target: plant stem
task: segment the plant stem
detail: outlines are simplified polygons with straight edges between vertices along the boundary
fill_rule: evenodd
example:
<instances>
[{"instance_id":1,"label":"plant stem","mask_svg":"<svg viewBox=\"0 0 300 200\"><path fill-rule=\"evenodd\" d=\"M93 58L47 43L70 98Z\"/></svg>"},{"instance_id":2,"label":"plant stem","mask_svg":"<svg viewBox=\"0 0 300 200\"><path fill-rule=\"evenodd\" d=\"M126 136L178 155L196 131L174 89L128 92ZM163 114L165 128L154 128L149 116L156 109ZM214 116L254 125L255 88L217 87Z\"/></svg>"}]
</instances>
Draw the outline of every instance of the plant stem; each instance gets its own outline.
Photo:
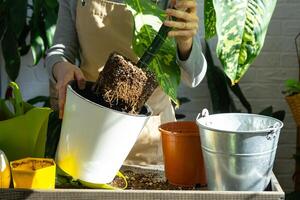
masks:
<instances>
[{"instance_id":1,"label":"plant stem","mask_svg":"<svg viewBox=\"0 0 300 200\"><path fill-rule=\"evenodd\" d=\"M157 34L151 44L139 60L137 64L138 67L141 68L146 68L150 63L154 57L157 52L160 48L164 42L168 34L168 33L172 28L162 25L159 30Z\"/></svg>"}]
</instances>

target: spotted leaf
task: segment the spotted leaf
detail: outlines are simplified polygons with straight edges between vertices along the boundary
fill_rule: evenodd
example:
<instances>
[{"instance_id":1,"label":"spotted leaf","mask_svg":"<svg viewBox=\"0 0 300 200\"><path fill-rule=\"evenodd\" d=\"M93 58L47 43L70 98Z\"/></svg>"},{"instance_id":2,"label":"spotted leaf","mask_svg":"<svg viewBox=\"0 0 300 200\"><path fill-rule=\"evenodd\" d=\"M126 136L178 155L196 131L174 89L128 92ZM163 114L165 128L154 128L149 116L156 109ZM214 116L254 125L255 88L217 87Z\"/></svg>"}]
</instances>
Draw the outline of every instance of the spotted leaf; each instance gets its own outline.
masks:
<instances>
[{"instance_id":1,"label":"spotted leaf","mask_svg":"<svg viewBox=\"0 0 300 200\"><path fill-rule=\"evenodd\" d=\"M217 54L224 68L224 71L231 80L233 84L238 82L243 76L251 64L260 52L263 46L268 26L277 1L275 0L213 0L214 7L216 14L216 28L218 37Z\"/></svg>"}]
</instances>

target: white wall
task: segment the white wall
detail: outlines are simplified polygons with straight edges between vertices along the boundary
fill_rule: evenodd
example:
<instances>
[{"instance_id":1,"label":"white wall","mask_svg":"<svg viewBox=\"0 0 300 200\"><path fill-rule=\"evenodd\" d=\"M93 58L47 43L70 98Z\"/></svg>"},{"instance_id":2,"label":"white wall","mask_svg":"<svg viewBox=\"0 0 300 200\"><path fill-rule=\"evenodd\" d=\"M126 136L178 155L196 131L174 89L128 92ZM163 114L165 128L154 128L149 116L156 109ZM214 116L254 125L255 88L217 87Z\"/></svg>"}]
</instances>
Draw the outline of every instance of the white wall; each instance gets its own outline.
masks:
<instances>
[{"instance_id":1,"label":"white wall","mask_svg":"<svg viewBox=\"0 0 300 200\"><path fill-rule=\"evenodd\" d=\"M298 66L294 42L294 38L300 30L300 0L279 0L274 14L272 18L263 49L261 53L240 83L242 89L245 95L251 104L255 113L272 104L275 110L286 110L286 116L280 138L274 169L276 175L285 191L292 191L294 185L292 179L295 163L292 157L295 152L296 143L296 126L294 122L289 109L282 94L284 80L291 78L298 79ZM35 68L30 68L26 66L31 64L31 58L29 55L22 63L23 66L21 70L22 77L18 78L18 82L21 82L21 87L25 99L33 97L37 95L48 95L48 82L47 73L41 65ZM178 111L187 115L187 119L195 119L198 113L204 108L210 108L210 101L209 92L207 88L206 79L199 86L193 89L187 88L183 86L180 87L179 96L185 96L192 100L190 103L182 105ZM1 62L1 79L3 84L3 62ZM202 16L201 23L203 26Z\"/></svg>"},{"instance_id":2,"label":"white wall","mask_svg":"<svg viewBox=\"0 0 300 200\"><path fill-rule=\"evenodd\" d=\"M32 66L33 61L32 60L32 55L30 51L27 55L22 57L21 65L21 69L20 70L19 75L16 81L19 84L22 94L24 100L27 100L36 96L42 95L45 96L49 96L49 91L48 86L49 86L47 69L46 71L43 64L44 62L42 59L36 66ZM5 71L2 55L0 55L0 61L1 89L0 89L2 98L5 93L6 87L7 87L8 79L7 75Z\"/></svg>"}]
</instances>

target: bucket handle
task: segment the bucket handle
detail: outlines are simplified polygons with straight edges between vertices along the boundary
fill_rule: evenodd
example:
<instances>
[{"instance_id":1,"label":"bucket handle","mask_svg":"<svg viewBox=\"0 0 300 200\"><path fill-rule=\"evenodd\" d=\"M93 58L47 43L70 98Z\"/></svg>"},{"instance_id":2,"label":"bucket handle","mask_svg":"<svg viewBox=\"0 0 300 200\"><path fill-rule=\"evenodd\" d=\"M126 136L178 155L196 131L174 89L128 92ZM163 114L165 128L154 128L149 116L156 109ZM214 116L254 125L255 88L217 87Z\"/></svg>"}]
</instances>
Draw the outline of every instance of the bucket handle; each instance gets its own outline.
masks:
<instances>
[{"instance_id":1,"label":"bucket handle","mask_svg":"<svg viewBox=\"0 0 300 200\"><path fill-rule=\"evenodd\" d=\"M280 128L280 124L281 123L277 122L276 123L268 128L268 132L266 136L267 140L271 140L271 139L276 137L279 129Z\"/></svg>"},{"instance_id":2,"label":"bucket handle","mask_svg":"<svg viewBox=\"0 0 300 200\"><path fill-rule=\"evenodd\" d=\"M81 183L85 186L90 187L88 188L99 189L118 190L123 190L127 188L128 184L128 183L125 176L119 171L118 172L116 175L118 177L122 179L123 179L124 183L125 183L124 187L120 188L112 186L108 184L99 184L91 183L80 180L78 181Z\"/></svg>"},{"instance_id":3,"label":"bucket handle","mask_svg":"<svg viewBox=\"0 0 300 200\"><path fill-rule=\"evenodd\" d=\"M200 119L201 118L209 116L209 112L208 109L204 108L200 114L199 112L196 118L196 120Z\"/></svg>"}]
</instances>

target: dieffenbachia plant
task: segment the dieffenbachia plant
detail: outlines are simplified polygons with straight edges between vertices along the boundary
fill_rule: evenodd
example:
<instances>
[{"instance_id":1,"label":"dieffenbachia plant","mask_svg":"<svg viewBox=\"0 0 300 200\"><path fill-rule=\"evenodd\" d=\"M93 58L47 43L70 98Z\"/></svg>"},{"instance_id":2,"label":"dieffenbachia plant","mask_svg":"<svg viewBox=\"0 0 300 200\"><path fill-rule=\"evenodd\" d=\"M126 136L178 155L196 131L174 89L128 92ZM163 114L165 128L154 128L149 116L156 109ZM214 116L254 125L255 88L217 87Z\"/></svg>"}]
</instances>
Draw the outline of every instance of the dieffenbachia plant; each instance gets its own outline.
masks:
<instances>
[{"instance_id":1,"label":"dieffenbachia plant","mask_svg":"<svg viewBox=\"0 0 300 200\"><path fill-rule=\"evenodd\" d=\"M216 52L224 68L225 73L231 80L232 84L236 83L240 80L256 57L262 49L267 30L268 25L275 7L277 0L205 0L204 5L205 35L207 40L217 34L218 38L218 42Z\"/></svg>"},{"instance_id":2,"label":"dieffenbachia plant","mask_svg":"<svg viewBox=\"0 0 300 200\"><path fill-rule=\"evenodd\" d=\"M164 11L160 9L154 4L148 0L125 0L129 10L133 13L135 23L135 27L133 39L133 49L138 56L141 58L145 51L149 50L148 48L151 44L163 22L166 18ZM165 93L176 103L178 102L177 97L177 89L180 82L180 71L179 67L176 62L176 46L175 41L169 38L165 38L163 44L156 44L157 45L162 45L157 50L155 54L150 63L146 63L151 70L155 73L157 80L159 84ZM166 29L161 33L165 36ZM160 43L163 41L158 41Z\"/></svg>"}]
</instances>

